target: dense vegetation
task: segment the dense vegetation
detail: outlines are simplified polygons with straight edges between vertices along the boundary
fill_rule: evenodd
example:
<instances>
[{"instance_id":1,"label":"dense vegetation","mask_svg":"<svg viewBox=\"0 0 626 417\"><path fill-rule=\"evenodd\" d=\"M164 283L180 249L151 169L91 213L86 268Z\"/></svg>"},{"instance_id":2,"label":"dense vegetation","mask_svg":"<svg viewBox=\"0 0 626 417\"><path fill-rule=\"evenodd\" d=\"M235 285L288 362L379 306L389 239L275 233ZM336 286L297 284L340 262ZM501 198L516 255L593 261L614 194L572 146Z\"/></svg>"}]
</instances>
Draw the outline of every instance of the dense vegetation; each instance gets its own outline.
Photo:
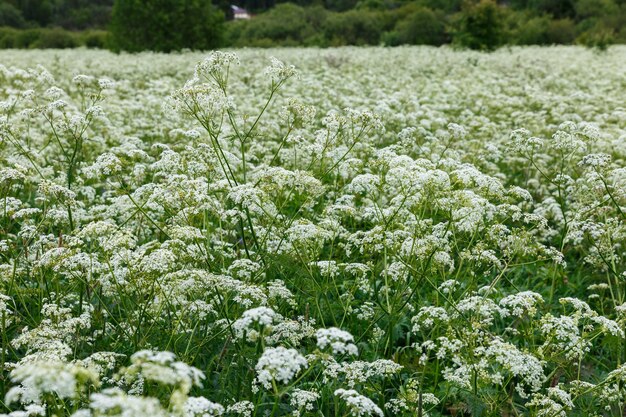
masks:
<instances>
[{"instance_id":1,"label":"dense vegetation","mask_svg":"<svg viewBox=\"0 0 626 417\"><path fill-rule=\"evenodd\" d=\"M429 47L243 50L239 53L116 54L106 51L0 51L0 401L0 417L414 417L623 417L626 406L626 110L624 103L626 47L618 45L601 54L578 47L505 47L490 54Z\"/></svg>"},{"instance_id":2,"label":"dense vegetation","mask_svg":"<svg viewBox=\"0 0 626 417\"><path fill-rule=\"evenodd\" d=\"M492 49L501 45L560 44L580 43L603 48L612 43L626 43L626 0L510 0L504 1L486 0L302 0L291 2L268 0L217 0L213 2L186 0L149 0L145 1L115 0L3 0L0 4L0 48L38 48L50 46L63 48L81 45L132 50L144 49L165 50L186 48L204 49L216 46L274 46L307 45L311 46L424 44L435 45L450 43L477 49ZM237 4L256 14L252 20L222 22L222 15L230 16L230 3ZM142 34L159 27L160 34L153 39ZM116 23L116 7L125 18ZM110 27L113 37L103 31Z\"/></svg>"},{"instance_id":3,"label":"dense vegetation","mask_svg":"<svg viewBox=\"0 0 626 417\"><path fill-rule=\"evenodd\" d=\"M210 1L204 0L163 0L155 1L133 0L116 1L112 11L110 47L117 51L121 50L136 52L148 49L156 51L167 52L180 49L184 47L197 50L209 50L219 45L224 17L219 11L215 10Z\"/></svg>"}]
</instances>

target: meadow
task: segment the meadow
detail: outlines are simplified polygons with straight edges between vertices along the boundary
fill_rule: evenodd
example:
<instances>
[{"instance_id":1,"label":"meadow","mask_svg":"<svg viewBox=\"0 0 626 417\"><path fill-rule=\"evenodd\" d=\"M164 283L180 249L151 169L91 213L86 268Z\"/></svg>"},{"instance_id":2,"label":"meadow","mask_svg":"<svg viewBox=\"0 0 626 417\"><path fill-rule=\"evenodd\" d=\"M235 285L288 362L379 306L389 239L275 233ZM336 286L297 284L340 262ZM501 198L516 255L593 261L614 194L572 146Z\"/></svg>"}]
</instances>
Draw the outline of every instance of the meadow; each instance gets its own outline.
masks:
<instances>
[{"instance_id":1,"label":"meadow","mask_svg":"<svg viewBox=\"0 0 626 417\"><path fill-rule=\"evenodd\" d=\"M579 47L516 47L485 53L430 47L241 50L224 52L120 55L94 50L0 51L0 401L0 416L102 417L315 416L535 416L623 416L626 410L626 47L616 46L600 53Z\"/></svg>"}]
</instances>

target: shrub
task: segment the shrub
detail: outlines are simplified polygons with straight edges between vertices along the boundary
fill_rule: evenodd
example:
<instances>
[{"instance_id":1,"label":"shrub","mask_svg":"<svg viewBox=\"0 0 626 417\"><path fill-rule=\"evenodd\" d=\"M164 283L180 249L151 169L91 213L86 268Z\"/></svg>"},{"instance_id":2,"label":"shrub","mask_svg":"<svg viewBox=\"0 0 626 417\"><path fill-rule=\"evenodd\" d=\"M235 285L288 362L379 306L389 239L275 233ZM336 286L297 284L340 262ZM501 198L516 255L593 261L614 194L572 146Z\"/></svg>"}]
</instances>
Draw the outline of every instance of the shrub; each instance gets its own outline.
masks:
<instances>
[{"instance_id":1,"label":"shrub","mask_svg":"<svg viewBox=\"0 0 626 417\"><path fill-rule=\"evenodd\" d=\"M43 49L59 49L74 48L80 46L78 36L71 32L58 28L54 28L52 29L47 29L33 30L39 36L28 46L32 48Z\"/></svg>"},{"instance_id":2,"label":"shrub","mask_svg":"<svg viewBox=\"0 0 626 417\"><path fill-rule=\"evenodd\" d=\"M27 29L29 30L17 31L16 35L14 48L29 48L37 42L41 35L41 29Z\"/></svg>"},{"instance_id":3,"label":"shrub","mask_svg":"<svg viewBox=\"0 0 626 417\"><path fill-rule=\"evenodd\" d=\"M576 40L576 42L589 48L595 49L599 51L605 51L611 45L615 42L615 38L614 33L612 30L605 28L595 28L581 34Z\"/></svg>"},{"instance_id":4,"label":"shrub","mask_svg":"<svg viewBox=\"0 0 626 417\"><path fill-rule=\"evenodd\" d=\"M458 17L458 29L454 37L454 42L458 45L472 49L485 50L492 50L505 43L503 11L493 0L481 0L477 4L468 0L464 3L463 8Z\"/></svg>"},{"instance_id":5,"label":"shrub","mask_svg":"<svg viewBox=\"0 0 626 417\"><path fill-rule=\"evenodd\" d=\"M91 30L86 32L82 34L82 43L89 48L97 48L102 49L107 48L110 42L110 36L109 32L100 30Z\"/></svg>"},{"instance_id":6,"label":"shrub","mask_svg":"<svg viewBox=\"0 0 626 417\"><path fill-rule=\"evenodd\" d=\"M442 45L446 39L445 25L443 17L430 9L421 7L404 19L398 21L391 35L387 37L388 42L384 42L390 45L409 44Z\"/></svg>"},{"instance_id":7,"label":"shrub","mask_svg":"<svg viewBox=\"0 0 626 417\"><path fill-rule=\"evenodd\" d=\"M18 31L12 28L6 27L0 27L0 49L17 48L16 44L17 36Z\"/></svg>"},{"instance_id":8,"label":"shrub","mask_svg":"<svg viewBox=\"0 0 626 417\"><path fill-rule=\"evenodd\" d=\"M510 42L517 45L540 45L549 43L548 40L548 31L551 21L550 17L546 15L538 16L529 16L525 13L511 13L508 20L508 24L510 37Z\"/></svg>"},{"instance_id":9,"label":"shrub","mask_svg":"<svg viewBox=\"0 0 626 417\"><path fill-rule=\"evenodd\" d=\"M230 22L227 38L230 44L237 46L255 46L268 47L276 45L286 46L303 44L319 30L320 22L324 20L326 12L321 7L305 8L290 3L278 4L272 9L248 21Z\"/></svg>"},{"instance_id":10,"label":"shrub","mask_svg":"<svg viewBox=\"0 0 626 417\"><path fill-rule=\"evenodd\" d=\"M552 44L569 44L573 42L576 37L576 30L574 22L570 19L556 19L558 20L553 20L549 23L546 34L547 38L547 43Z\"/></svg>"},{"instance_id":11,"label":"shrub","mask_svg":"<svg viewBox=\"0 0 626 417\"><path fill-rule=\"evenodd\" d=\"M380 13L362 10L352 10L347 12L330 14L324 25L324 34L329 44L333 46L348 45L374 45L380 43L383 30L384 21Z\"/></svg>"},{"instance_id":12,"label":"shrub","mask_svg":"<svg viewBox=\"0 0 626 417\"><path fill-rule=\"evenodd\" d=\"M111 43L112 49L116 51L123 50L133 52L144 50L152 50L166 52L186 48L200 50L205 50L213 48L220 44L224 14L213 7L210 1L198 0L116 0L113 8L110 28L112 36Z\"/></svg>"}]
</instances>

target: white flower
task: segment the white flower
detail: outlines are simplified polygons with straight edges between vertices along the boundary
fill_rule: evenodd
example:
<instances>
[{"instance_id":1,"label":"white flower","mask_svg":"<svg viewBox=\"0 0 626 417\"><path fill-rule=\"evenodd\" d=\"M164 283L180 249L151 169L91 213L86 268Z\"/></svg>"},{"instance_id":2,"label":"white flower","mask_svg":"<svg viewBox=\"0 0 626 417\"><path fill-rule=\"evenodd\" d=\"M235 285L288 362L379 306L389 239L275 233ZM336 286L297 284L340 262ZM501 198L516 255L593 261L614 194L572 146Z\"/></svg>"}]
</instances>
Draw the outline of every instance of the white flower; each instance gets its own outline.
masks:
<instances>
[{"instance_id":1,"label":"white flower","mask_svg":"<svg viewBox=\"0 0 626 417\"><path fill-rule=\"evenodd\" d=\"M570 394L564 391L558 386L548 388L548 394L546 395L539 393L534 395L531 400L526 405L527 407L536 409L537 411L535 415L538 417L567 417L568 413L574 406Z\"/></svg>"},{"instance_id":2,"label":"white flower","mask_svg":"<svg viewBox=\"0 0 626 417\"><path fill-rule=\"evenodd\" d=\"M233 53L218 51L214 51L204 60L197 65L195 69L195 73L196 77L209 77L216 76L227 69L232 64L239 65L239 59L237 55Z\"/></svg>"},{"instance_id":3,"label":"white flower","mask_svg":"<svg viewBox=\"0 0 626 417\"><path fill-rule=\"evenodd\" d=\"M128 395L116 388L104 389L101 393L95 393L91 395L90 408L95 416L137 417L167 417L168 413L162 408L158 399L141 397Z\"/></svg>"},{"instance_id":4,"label":"white flower","mask_svg":"<svg viewBox=\"0 0 626 417\"><path fill-rule=\"evenodd\" d=\"M611 161L611 156L607 154L600 153L598 154L589 154L584 156L579 164L579 165L583 165L591 167L605 167L609 165Z\"/></svg>"},{"instance_id":5,"label":"white flower","mask_svg":"<svg viewBox=\"0 0 626 417\"><path fill-rule=\"evenodd\" d=\"M326 329L319 329L316 333L317 341L317 345L322 351L329 345L334 355L350 354L355 356L358 355L358 349L354 343L354 338L350 333L334 327Z\"/></svg>"},{"instance_id":6,"label":"white flower","mask_svg":"<svg viewBox=\"0 0 626 417\"><path fill-rule=\"evenodd\" d=\"M290 405L295 408L294 416L299 416L301 410L308 411L312 411L314 407L314 403L320 398L320 394L315 391L308 391L299 389L295 389L290 395Z\"/></svg>"},{"instance_id":7,"label":"white flower","mask_svg":"<svg viewBox=\"0 0 626 417\"><path fill-rule=\"evenodd\" d=\"M243 417L251 417L254 410L255 410L255 406L252 402L248 401L240 401L235 403L228 406L226 410L227 413L239 415Z\"/></svg>"},{"instance_id":8,"label":"white flower","mask_svg":"<svg viewBox=\"0 0 626 417\"><path fill-rule=\"evenodd\" d=\"M132 364L125 372L131 376L138 374L146 380L168 385L174 386L179 389L184 393L188 393L192 386L202 386L201 382L205 377L201 371L180 361L175 361L176 357L173 353L165 351L157 351L144 350L134 353L131 357Z\"/></svg>"},{"instance_id":9,"label":"white flower","mask_svg":"<svg viewBox=\"0 0 626 417\"><path fill-rule=\"evenodd\" d=\"M277 84L281 83L290 78L298 74L293 65L286 65L281 61L274 57L270 57L271 65L265 69L265 75L271 79L273 83Z\"/></svg>"},{"instance_id":10,"label":"white flower","mask_svg":"<svg viewBox=\"0 0 626 417\"><path fill-rule=\"evenodd\" d=\"M257 307L244 312L241 318L240 318L233 323L233 327L236 337L241 338L245 335L248 341L256 341L260 334L258 329L266 329L268 332L272 330L272 326L282 320L282 317L272 309L268 307Z\"/></svg>"},{"instance_id":11,"label":"white flower","mask_svg":"<svg viewBox=\"0 0 626 417\"><path fill-rule=\"evenodd\" d=\"M283 347L277 347L275 348L266 348L255 367L257 374L256 381L268 390L272 388L272 382L274 381L286 384L290 382L301 370L308 367L308 362L296 349L287 349Z\"/></svg>"},{"instance_id":12,"label":"white flower","mask_svg":"<svg viewBox=\"0 0 626 417\"><path fill-rule=\"evenodd\" d=\"M214 403L203 397L189 397L185 403L183 408L184 410L184 417L204 417L221 416L225 411L223 406L219 404Z\"/></svg>"},{"instance_id":13,"label":"white flower","mask_svg":"<svg viewBox=\"0 0 626 417\"><path fill-rule=\"evenodd\" d=\"M350 416L359 417L376 415L382 417L384 415L381 409L370 399L360 394L354 390L337 389L334 393L334 395L339 397L345 401L350 411Z\"/></svg>"},{"instance_id":14,"label":"white flower","mask_svg":"<svg viewBox=\"0 0 626 417\"><path fill-rule=\"evenodd\" d=\"M500 300L500 306L506 308L511 316L520 317L524 314L527 314L532 317L536 312L536 305L543 302L543 298L540 294L530 291L524 291L507 296Z\"/></svg>"},{"instance_id":15,"label":"white flower","mask_svg":"<svg viewBox=\"0 0 626 417\"><path fill-rule=\"evenodd\" d=\"M78 397L84 386L98 385L98 376L93 372L77 365L54 360L44 361L35 360L18 365L11 373L11 380L21 385L13 388L6 394L8 403L19 400L22 404L40 403L44 394L52 394L61 399L72 399Z\"/></svg>"}]
</instances>

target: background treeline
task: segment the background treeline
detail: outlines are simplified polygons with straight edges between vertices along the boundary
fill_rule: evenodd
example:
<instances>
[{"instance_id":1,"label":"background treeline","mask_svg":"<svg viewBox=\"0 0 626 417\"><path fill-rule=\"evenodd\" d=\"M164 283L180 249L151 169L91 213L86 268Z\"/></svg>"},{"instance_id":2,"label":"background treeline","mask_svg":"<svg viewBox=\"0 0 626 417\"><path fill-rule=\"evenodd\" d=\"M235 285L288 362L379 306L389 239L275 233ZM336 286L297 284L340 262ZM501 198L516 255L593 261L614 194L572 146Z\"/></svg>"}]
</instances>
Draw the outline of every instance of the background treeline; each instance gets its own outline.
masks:
<instances>
[{"instance_id":1,"label":"background treeline","mask_svg":"<svg viewBox=\"0 0 626 417\"><path fill-rule=\"evenodd\" d=\"M146 49L167 51L185 48L208 49L220 46L291 46L388 45L417 44L438 45L450 43L476 49L492 49L501 45L556 44L578 43L603 48L613 43L626 43L626 0L432 0L297 0L293 2L272 0L215 0L213 6L209 0L0 0L0 48L33 48L86 46L135 51ZM237 4L255 14L251 20L230 21L230 4Z\"/></svg>"},{"instance_id":2,"label":"background treeline","mask_svg":"<svg viewBox=\"0 0 626 417\"><path fill-rule=\"evenodd\" d=\"M415 44L438 45L452 43L478 49L491 49L504 44L524 45L535 44L560 44L581 43L591 46L604 47L611 43L626 43L626 0L513 0L497 2L489 0L475 1L449 0L421 0L402 2L392 2L388 0L328 0L323 4L280 4L248 21L237 21L227 24L226 37L227 44L237 46L307 45L322 46L382 44L388 45ZM257 0L247 0L251 3L245 5L252 8Z\"/></svg>"}]
</instances>

